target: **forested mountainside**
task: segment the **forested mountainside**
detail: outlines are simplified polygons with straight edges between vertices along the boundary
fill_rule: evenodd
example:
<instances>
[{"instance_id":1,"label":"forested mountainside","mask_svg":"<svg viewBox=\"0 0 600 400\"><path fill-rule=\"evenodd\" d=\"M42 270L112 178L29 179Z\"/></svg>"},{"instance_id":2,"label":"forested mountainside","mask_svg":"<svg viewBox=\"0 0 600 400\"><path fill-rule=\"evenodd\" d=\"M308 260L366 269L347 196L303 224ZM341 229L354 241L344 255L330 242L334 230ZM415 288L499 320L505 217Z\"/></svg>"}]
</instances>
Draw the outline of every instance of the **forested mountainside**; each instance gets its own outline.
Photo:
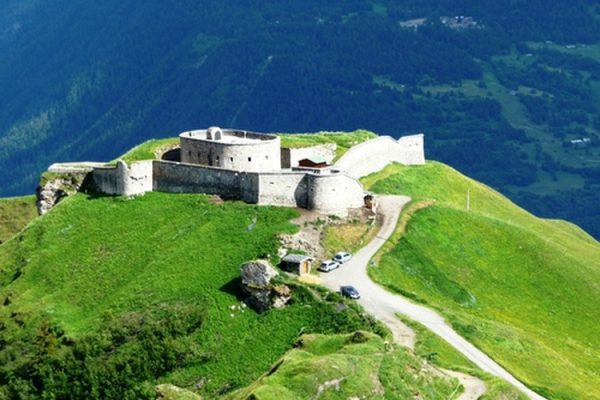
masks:
<instances>
[{"instance_id":1,"label":"forested mountainside","mask_svg":"<svg viewBox=\"0 0 600 400\"><path fill-rule=\"evenodd\" d=\"M5 0L0 17L0 153L0 196L32 193L41 171L57 160L111 159L145 138L172 136L182 130L213 124L272 132L367 129L396 136L421 131L426 133L427 158L442 160L498 189L539 215L570 219L599 238L600 234L600 45L600 9L593 0L563 1L387 1L346 1L341 4L325 4L316 0L268 2L242 1L230 6L215 0L170 2L148 1L121 2Z\"/></svg>"}]
</instances>

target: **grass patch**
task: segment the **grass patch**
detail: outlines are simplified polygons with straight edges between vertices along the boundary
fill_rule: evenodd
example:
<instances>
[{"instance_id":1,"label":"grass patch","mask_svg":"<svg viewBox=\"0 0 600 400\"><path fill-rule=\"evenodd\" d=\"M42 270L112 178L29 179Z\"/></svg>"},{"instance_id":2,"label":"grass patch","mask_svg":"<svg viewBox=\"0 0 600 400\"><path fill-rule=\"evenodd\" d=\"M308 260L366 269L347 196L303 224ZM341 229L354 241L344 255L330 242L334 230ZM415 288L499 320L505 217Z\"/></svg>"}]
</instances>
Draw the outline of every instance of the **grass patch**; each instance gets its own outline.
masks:
<instances>
[{"instance_id":1,"label":"grass patch","mask_svg":"<svg viewBox=\"0 0 600 400\"><path fill-rule=\"evenodd\" d=\"M0 332L0 339L5 344L0 351L0 376L5 377L28 369L18 367L31 362L24 354L37 354L35 338L45 322L64 333L66 344L86 340L103 326L105 320L175 305L202 307L202 327L177 341L194 344L196 357L159 377L158 383L172 383L187 389L199 387L202 394L212 396L248 385L287 351L301 332L351 332L358 329L376 329L374 322L364 316L358 308L351 306L336 311L336 305L344 300L335 296L330 300L320 300L302 286L294 287L293 305L261 314L240 307L239 267L242 262L261 257L276 257L279 234L294 232L297 228L288 221L298 216L294 209L252 206L239 202L212 204L206 195L148 193L131 199L119 197L92 197L80 194L69 197L47 215L34 221L22 234L0 247L0 317L6 328ZM247 228L256 219L254 229ZM11 354L22 354L15 359Z\"/></svg>"},{"instance_id":2,"label":"grass patch","mask_svg":"<svg viewBox=\"0 0 600 400\"><path fill-rule=\"evenodd\" d=\"M173 148L179 146L180 141L179 137L170 137L172 138L156 139L151 139L136 146L116 159L111 162L116 164L116 161L120 159L129 164L136 161L158 159L164 152Z\"/></svg>"},{"instance_id":3,"label":"grass patch","mask_svg":"<svg viewBox=\"0 0 600 400\"><path fill-rule=\"evenodd\" d=\"M458 381L435 376L430 370L422 369L422 361L403 348L395 348L373 334L359 332L349 335L324 336L320 335L306 335L302 337L297 348L287 353L271 371L253 384L233 394L227 399L244 399L251 398L263 400L274 399L292 399L321 398L334 399L365 398L398 399L413 398L417 392L418 397L424 399L454 399L459 392Z\"/></svg>"},{"instance_id":4,"label":"grass patch","mask_svg":"<svg viewBox=\"0 0 600 400\"><path fill-rule=\"evenodd\" d=\"M37 217L37 212L35 204L35 196L25 196L21 197L0 199L0 244L5 242L23 229L28 224Z\"/></svg>"},{"instance_id":5,"label":"grass patch","mask_svg":"<svg viewBox=\"0 0 600 400\"><path fill-rule=\"evenodd\" d=\"M600 373L599 351L600 338L597 334L597 322L600 318L600 247L594 239L570 223L536 218L491 189L440 163L430 162L424 166L412 167L394 165L379 173L365 178L362 182L374 192L410 195L414 203L431 202L430 206L410 213L390 244L381 253L378 268L371 268L369 272L374 279L389 288L431 305L444 314L457 330L531 387L550 398L600 398L600 393L594 383ZM467 197L470 204L467 212Z\"/></svg>"},{"instance_id":6,"label":"grass patch","mask_svg":"<svg viewBox=\"0 0 600 400\"><path fill-rule=\"evenodd\" d=\"M364 130L357 130L352 132L321 132L310 134L278 134L281 139L281 147L295 148L315 146L320 144L333 143L337 144L335 161L348 151L348 149L362 142L378 137L378 135L372 132Z\"/></svg>"},{"instance_id":7,"label":"grass patch","mask_svg":"<svg viewBox=\"0 0 600 400\"><path fill-rule=\"evenodd\" d=\"M359 250L373 239L379 230L379 225L374 221L363 222L357 219L347 222L330 224L324 229L323 244L325 251L326 257L333 257L338 251L345 251L353 253Z\"/></svg>"}]
</instances>

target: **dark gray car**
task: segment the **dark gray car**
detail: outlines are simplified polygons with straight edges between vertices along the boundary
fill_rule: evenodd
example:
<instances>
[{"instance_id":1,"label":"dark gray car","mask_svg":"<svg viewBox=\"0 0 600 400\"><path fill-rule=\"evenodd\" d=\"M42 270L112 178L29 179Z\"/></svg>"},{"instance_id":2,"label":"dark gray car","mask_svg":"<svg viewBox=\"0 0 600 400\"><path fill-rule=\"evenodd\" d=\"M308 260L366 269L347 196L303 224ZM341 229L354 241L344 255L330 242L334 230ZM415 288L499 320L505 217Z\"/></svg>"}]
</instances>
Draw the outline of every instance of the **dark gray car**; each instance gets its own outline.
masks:
<instances>
[{"instance_id":1,"label":"dark gray car","mask_svg":"<svg viewBox=\"0 0 600 400\"><path fill-rule=\"evenodd\" d=\"M341 286L340 289L341 294L346 297L353 299L359 299L360 295L358 291L355 287L351 286Z\"/></svg>"}]
</instances>

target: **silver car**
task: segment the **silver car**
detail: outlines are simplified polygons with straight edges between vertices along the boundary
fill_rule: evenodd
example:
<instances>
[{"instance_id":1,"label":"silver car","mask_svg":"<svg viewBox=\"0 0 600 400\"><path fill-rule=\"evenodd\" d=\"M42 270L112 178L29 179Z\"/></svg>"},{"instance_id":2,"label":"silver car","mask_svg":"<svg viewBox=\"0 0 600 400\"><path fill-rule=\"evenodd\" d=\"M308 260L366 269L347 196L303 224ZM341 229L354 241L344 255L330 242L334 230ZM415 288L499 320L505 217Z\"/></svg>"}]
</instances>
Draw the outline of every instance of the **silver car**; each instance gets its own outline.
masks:
<instances>
[{"instance_id":1,"label":"silver car","mask_svg":"<svg viewBox=\"0 0 600 400\"><path fill-rule=\"evenodd\" d=\"M329 272L335 269L339 268L340 264L332 260L327 260L322 262L318 269L319 270L323 272Z\"/></svg>"},{"instance_id":2,"label":"silver car","mask_svg":"<svg viewBox=\"0 0 600 400\"><path fill-rule=\"evenodd\" d=\"M339 252L334 256L333 261L334 261L341 264L345 263L351 260L352 259L352 255L350 253L344 252Z\"/></svg>"}]
</instances>

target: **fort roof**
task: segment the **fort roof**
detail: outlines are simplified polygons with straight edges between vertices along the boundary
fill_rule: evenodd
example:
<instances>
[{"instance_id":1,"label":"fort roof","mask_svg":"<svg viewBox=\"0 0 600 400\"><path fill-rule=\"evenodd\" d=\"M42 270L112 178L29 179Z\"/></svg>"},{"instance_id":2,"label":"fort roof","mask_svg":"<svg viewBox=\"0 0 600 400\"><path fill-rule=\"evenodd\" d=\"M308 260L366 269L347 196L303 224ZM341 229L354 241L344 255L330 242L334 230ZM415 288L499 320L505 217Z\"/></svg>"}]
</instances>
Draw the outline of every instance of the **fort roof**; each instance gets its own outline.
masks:
<instances>
[{"instance_id":1,"label":"fort roof","mask_svg":"<svg viewBox=\"0 0 600 400\"><path fill-rule=\"evenodd\" d=\"M179 135L182 138L201 141L237 145L250 145L265 141L278 140L278 136L270 134L252 132L243 130L223 129L216 127L211 127L207 129L195 130L184 132Z\"/></svg>"}]
</instances>

